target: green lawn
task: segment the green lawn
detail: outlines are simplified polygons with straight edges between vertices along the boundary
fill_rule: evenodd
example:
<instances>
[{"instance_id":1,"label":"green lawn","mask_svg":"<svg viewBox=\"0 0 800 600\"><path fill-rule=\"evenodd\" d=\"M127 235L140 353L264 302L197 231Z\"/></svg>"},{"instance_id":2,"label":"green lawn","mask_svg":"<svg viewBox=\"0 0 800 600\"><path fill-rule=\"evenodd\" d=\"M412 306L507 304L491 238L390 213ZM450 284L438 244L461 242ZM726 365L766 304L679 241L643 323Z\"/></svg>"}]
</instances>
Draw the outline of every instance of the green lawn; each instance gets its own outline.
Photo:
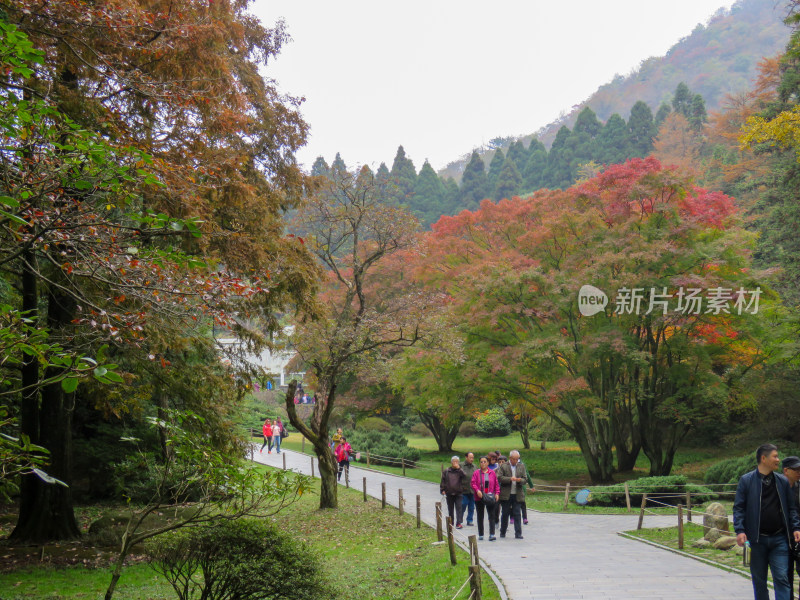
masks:
<instances>
[{"instance_id":1,"label":"green lawn","mask_svg":"<svg viewBox=\"0 0 800 600\"><path fill-rule=\"evenodd\" d=\"M450 566L447 546L433 544L436 540L435 532L428 527L416 528L416 519L409 515L400 516L396 509L380 509L380 502L372 499L365 503L360 492L339 488L340 509L335 511L318 511L318 491L304 496L272 519L283 529L306 541L330 568L331 580L341 600L391 599L402 598L412 600L451 599L467 577L468 553L458 550L458 566ZM0 599L5 600L36 600L97 599L102 597L110 578L108 569L76 566L58 568L42 567L0 573ZM158 600L175 597L171 587L145 564L135 563L125 567L115 598L119 600ZM491 579L483 574L483 598L497 600L500 596ZM6 555L10 548L0 546L0 556ZM466 599L469 595L468 587L457 598ZM49 548L48 553L56 553L56 548ZM72 552L69 546L61 551Z\"/></svg>"},{"instance_id":2,"label":"green lawn","mask_svg":"<svg viewBox=\"0 0 800 600\"><path fill-rule=\"evenodd\" d=\"M695 541L703 537L703 528L701 524L685 523L684 528L684 547L682 551L690 555L716 563L721 567L741 570L749 573L749 567L743 565L743 558L738 547L725 551L712 548L694 548L690 545ZM677 525L675 527L661 528L646 528L624 532L633 537L657 543L672 549L678 549L678 530Z\"/></svg>"}]
</instances>

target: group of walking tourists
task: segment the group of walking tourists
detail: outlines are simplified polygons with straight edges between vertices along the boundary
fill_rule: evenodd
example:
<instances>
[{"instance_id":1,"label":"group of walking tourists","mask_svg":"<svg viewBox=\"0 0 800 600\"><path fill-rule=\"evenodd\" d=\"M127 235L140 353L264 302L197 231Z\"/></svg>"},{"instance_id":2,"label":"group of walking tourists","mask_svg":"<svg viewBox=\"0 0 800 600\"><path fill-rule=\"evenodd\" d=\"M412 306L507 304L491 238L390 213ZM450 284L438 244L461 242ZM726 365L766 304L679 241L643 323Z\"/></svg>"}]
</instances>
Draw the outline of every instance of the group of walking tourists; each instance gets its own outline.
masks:
<instances>
[{"instance_id":1,"label":"group of walking tourists","mask_svg":"<svg viewBox=\"0 0 800 600\"><path fill-rule=\"evenodd\" d=\"M489 541L495 541L498 527L500 537L505 539L509 524L513 525L515 539L523 539L522 525L528 523L525 495L534 488L530 472L520 460L519 452L512 449L507 458L498 452L491 452L481 458L476 466L473 452L467 452L463 465L457 455L452 457L450 466L441 474L440 491L446 498L449 517L458 529L463 528L465 512L467 526L473 526L475 511L477 514L478 540L484 540L485 525L488 520Z\"/></svg>"},{"instance_id":2,"label":"group of walking tourists","mask_svg":"<svg viewBox=\"0 0 800 600\"><path fill-rule=\"evenodd\" d=\"M771 570L776 600L790 600L793 596L793 577L795 568L800 575L800 464L800 458L792 456L779 460L777 447L771 444L763 444L756 451L757 468L739 478L733 509L734 528L737 535L737 543L741 546L750 545L750 568L755 600L769 600L767 581L767 569Z\"/></svg>"},{"instance_id":3,"label":"group of walking tourists","mask_svg":"<svg viewBox=\"0 0 800 600\"><path fill-rule=\"evenodd\" d=\"M262 427L262 430L264 441L259 452L263 452L264 447L268 447L268 454L270 454L274 447L279 455L281 452L281 440L286 437L288 433L282 422L280 417L277 417L273 423L270 419L266 419Z\"/></svg>"}]
</instances>

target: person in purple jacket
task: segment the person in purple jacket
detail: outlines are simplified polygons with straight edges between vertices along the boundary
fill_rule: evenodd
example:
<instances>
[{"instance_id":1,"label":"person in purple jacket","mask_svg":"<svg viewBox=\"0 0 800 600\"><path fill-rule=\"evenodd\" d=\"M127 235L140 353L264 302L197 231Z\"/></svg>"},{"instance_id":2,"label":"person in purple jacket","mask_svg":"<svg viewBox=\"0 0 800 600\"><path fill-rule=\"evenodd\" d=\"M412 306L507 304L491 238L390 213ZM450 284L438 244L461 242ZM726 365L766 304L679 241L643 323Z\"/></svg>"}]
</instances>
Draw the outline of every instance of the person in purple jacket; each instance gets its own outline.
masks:
<instances>
[{"instance_id":1,"label":"person in purple jacket","mask_svg":"<svg viewBox=\"0 0 800 600\"><path fill-rule=\"evenodd\" d=\"M474 473L472 477L471 486L474 492L476 505L478 516L478 528L479 540L483 540L484 534L484 514L488 513L489 529L489 541L495 541L495 523L493 517L493 506L488 508L483 496L488 493L494 494L496 504L500 489L498 481L495 472L489 469L489 459L485 456L480 458L480 467Z\"/></svg>"}]
</instances>

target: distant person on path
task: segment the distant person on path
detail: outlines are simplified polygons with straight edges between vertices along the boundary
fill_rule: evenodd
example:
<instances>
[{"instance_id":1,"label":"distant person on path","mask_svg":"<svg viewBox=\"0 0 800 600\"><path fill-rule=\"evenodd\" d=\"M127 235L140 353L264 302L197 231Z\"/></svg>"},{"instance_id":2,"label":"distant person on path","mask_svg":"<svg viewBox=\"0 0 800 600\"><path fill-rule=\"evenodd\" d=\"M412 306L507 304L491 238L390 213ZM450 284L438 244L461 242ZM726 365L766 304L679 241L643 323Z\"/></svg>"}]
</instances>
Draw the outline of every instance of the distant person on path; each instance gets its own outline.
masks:
<instances>
[{"instance_id":1,"label":"distant person on path","mask_svg":"<svg viewBox=\"0 0 800 600\"><path fill-rule=\"evenodd\" d=\"M270 419L266 419L262 427L262 432L264 437L264 441L260 450L262 454L265 446L268 446L268 455L272 450L272 442L273 430Z\"/></svg>"},{"instance_id":2,"label":"distant person on path","mask_svg":"<svg viewBox=\"0 0 800 600\"><path fill-rule=\"evenodd\" d=\"M483 540L484 534L484 513L487 514L489 525L489 541L495 541L495 524L492 514L492 509L488 509L483 498L485 493L491 493L498 497L500 490L495 472L489 469L489 458L485 456L480 458L480 468L475 471L472 478L471 486L474 492L478 518L478 528L479 540Z\"/></svg>"},{"instance_id":3,"label":"distant person on path","mask_svg":"<svg viewBox=\"0 0 800 600\"><path fill-rule=\"evenodd\" d=\"M442 473L440 484L440 493L446 497L448 516L457 529L463 528L462 522L463 514L462 497L463 483L466 479L466 475L460 465L460 460L458 456L451 457L451 466Z\"/></svg>"},{"instance_id":4,"label":"distant person on path","mask_svg":"<svg viewBox=\"0 0 800 600\"><path fill-rule=\"evenodd\" d=\"M532 475L533 469L528 469L526 465L525 474L526 479L528 486L528 491L533 493L535 489L534 484L532 480ZM524 493L522 497L521 507L523 522L523 524L528 524L528 522L526 496Z\"/></svg>"},{"instance_id":5,"label":"distant person on path","mask_svg":"<svg viewBox=\"0 0 800 600\"><path fill-rule=\"evenodd\" d=\"M464 463L461 467L466 476L463 483L462 510L462 517L465 510L467 512L466 521L466 526L472 526L475 506L474 494L471 487L471 479L477 467L474 462L474 454L471 452L467 452Z\"/></svg>"},{"instance_id":6,"label":"distant person on path","mask_svg":"<svg viewBox=\"0 0 800 600\"><path fill-rule=\"evenodd\" d=\"M767 585L767 567L771 570L775 593L775 600L791 600L792 593L789 577L791 541L800 542L800 521L789 483L783 475L775 472L781 466L777 447L771 444L763 444L756 451L757 468L743 475L738 484L733 508L734 526L739 546L749 542L751 549L750 568L755 600L770 600Z\"/></svg>"},{"instance_id":7,"label":"distant person on path","mask_svg":"<svg viewBox=\"0 0 800 600\"><path fill-rule=\"evenodd\" d=\"M272 428L273 432L273 446L276 450L279 455L281 452L281 444L282 438L284 431L284 427L280 417L278 417Z\"/></svg>"},{"instance_id":8,"label":"distant person on path","mask_svg":"<svg viewBox=\"0 0 800 600\"><path fill-rule=\"evenodd\" d=\"M332 436L331 441L331 447L335 449L335 446L339 444L343 437L343 433L342 428L338 428L335 434Z\"/></svg>"},{"instance_id":9,"label":"distant person on path","mask_svg":"<svg viewBox=\"0 0 800 600\"><path fill-rule=\"evenodd\" d=\"M519 459L521 454L516 450L512 450L509 454L509 459L507 463L503 462L497 471L498 480L500 485L500 500L502 508L502 517L500 529L500 538L505 537L509 522L509 518L512 517L516 539L523 539L522 532L522 526L521 505L524 501L525 491L526 469Z\"/></svg>"},{"instance_id":10,"label":"distant person on path","mask_svg":"<svg viewBox=\"0 0 800 600\"><path fill-rule=\"evenodd\" d=\"M789 482L792 492L792 496L798 507L799 515L800 517L800 484L797 483L800 481L800 459L796 456L791 456L783 459L782 464L782 472Z\"/></svg>"},{"instance_id":11,"label":"distant person on path","mask_svg":"<svg viewBox=\"0 0 800 600\"><path fill-rule=\"evenodd\" d=\"M352 452L352 448L343 435L335 448L334 454L339 465L337 480L340 482L343 471L347 470L346 481L349 477L349 471L350 457Z\"/></svg>"}]
</instances>

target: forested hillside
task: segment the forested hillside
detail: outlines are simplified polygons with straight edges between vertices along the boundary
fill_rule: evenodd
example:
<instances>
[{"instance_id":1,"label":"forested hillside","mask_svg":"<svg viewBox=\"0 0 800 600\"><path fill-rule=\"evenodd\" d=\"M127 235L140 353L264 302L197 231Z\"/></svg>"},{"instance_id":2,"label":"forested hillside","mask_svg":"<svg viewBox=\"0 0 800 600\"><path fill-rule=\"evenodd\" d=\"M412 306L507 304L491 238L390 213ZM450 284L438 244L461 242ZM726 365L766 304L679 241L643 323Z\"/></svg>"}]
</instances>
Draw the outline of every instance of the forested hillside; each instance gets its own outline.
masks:
<instances>
[{"instance_id":1,"label":"forested hillside","mask_svg":"<svg viewBox=\"0 0 800 600\"><path fill-rule=\"evenodd\" d=\"M626 76L619 75L598 90L561 119L547 125L535 133L523 137L521 141L527 146L535 136L549 148L561 126L573 127L581 111L589 106L603 122L615 113L626 116L636 101L644 101L654 111L669 98L679 83L684 82L693 90L704 98L708 110L718 110L727 94L736 93L749 89L755 76L759 60L782 52L789 38L789 28L782 23L786 13L784 5L773 0L739 0L729 10L721 9L705 25L699 24L689 35L678 42L663 57L652 57L644 60L636 71ZM452 177L458 181L470 159L469 153L449 165L439 173L442 178ZM477 151L487 164L492 159L493 148L482 148ZM505 150L513 140L497 140Z\"/></svg>"},{"instance_id":2,"label":"forested hillside","mask_svg":"<svg viewBox=\"0 0 800 600\"><path fill-rule=\"evenodd\" d=\"M409 207L426 227L443 215L451 215L465 209L476 210L484 198L496 200L534 192L539 189L564 189L599 172L603 165L617 164L629 159L648 156L654 149L654 142L660 137L662 154L666 146L675 145L679 136L687 144L700 144L708 113L722 109L730 99L753 88L761 59L780 54L788 41L790 29L783 23L787 10L770 0L739 0L728 10L720 9L705 26L699 24L693 32L670 49L666 56L646 59L635 72L625 77L619 76L602 87L565 117L544 127L536 133L519 139L496 138L486 147L477 149L438 173L426 162L418 168L400 145L391 167L382 162L375 175L389 187L392 203ZM337 155L330 167L321 156L315 163L311 174L324 176L332 169L347 170L342 157ZM679 162L691 162L682 151ZM671 114L664 132L659 130Z\"/></svg>"}]
</instances>

